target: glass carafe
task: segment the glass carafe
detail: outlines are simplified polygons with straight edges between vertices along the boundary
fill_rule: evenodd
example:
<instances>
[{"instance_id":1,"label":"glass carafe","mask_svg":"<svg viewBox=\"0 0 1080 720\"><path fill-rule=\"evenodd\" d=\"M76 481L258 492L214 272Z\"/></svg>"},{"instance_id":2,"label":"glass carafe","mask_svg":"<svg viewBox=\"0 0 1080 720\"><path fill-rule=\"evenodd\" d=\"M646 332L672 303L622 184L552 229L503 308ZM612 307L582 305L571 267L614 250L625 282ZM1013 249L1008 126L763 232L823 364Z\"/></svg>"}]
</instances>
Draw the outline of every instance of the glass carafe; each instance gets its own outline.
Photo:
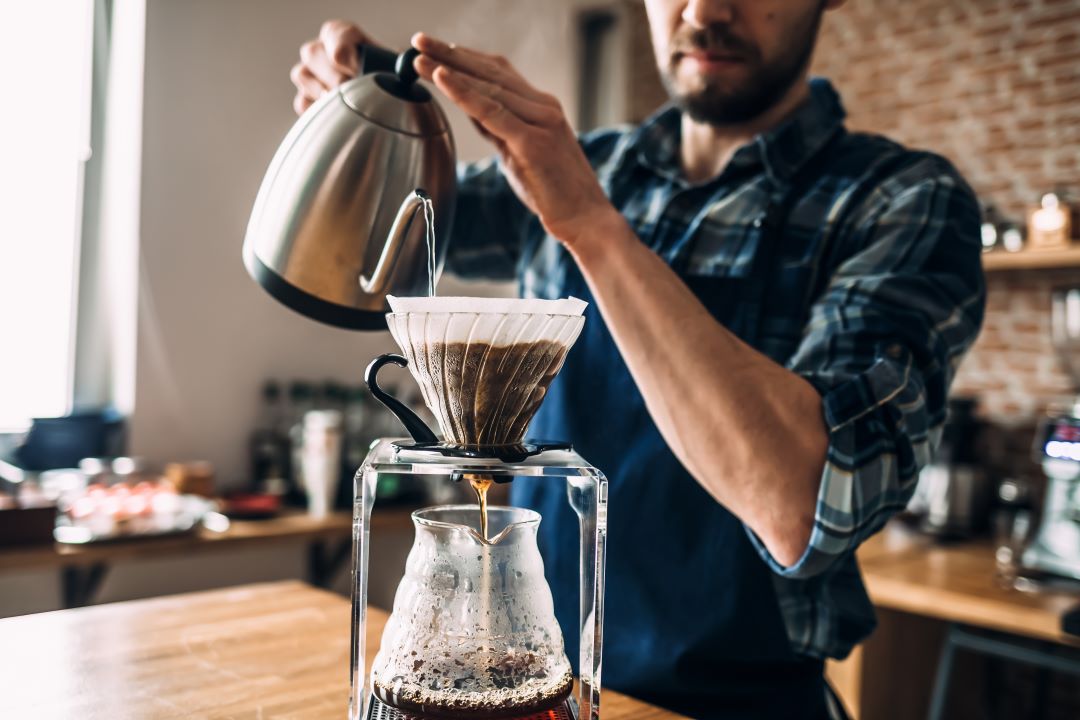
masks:
<instances>
[{"instance_id":1,"label":"glass carafe","mask_svg":"<svg viewBox=\"0 0 1080 720\"><path fill-rule=\"evenodd\" d=\"M433 718L498 718L527 716L556 706L570 694L574 683L535 536L541 517L531 510L509 507L489 507L490 539L485 540L478 530L480 509L475 504L424 508L413 513L416 535L372 671L373 690L380 700L407 713Z\"/></svg>"}]
</instances>

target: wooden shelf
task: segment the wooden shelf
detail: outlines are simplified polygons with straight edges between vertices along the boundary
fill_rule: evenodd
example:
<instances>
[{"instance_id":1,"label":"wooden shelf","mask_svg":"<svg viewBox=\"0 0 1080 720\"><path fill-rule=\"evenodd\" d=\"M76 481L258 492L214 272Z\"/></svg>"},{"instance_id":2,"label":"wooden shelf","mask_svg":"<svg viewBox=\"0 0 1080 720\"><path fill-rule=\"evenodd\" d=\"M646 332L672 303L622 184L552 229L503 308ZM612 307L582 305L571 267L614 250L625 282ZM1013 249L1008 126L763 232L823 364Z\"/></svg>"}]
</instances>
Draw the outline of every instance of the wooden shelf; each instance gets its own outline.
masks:
<instances>
[{"instance_id":1,"label":"wooden shelf","mask_svg":"<svg viewBox=\"0 0 1080 720\"><path fill-rule=\"evenodd\" d=\"M1055 269L1080 267L1080 244L1068 248L1052 250L1024 250L1012 253L1000 250L982 254L983 268L987 272L1029 269Z\"/></svg>"},{"instance_id":2,"label":"wooden shelf","mask_svg":"<svg viewBox=\"0 0 1080 720\"><path fill-rule=\"evenodd\" d=\"M225 532L214 532L202 527L192 534L154 538L139 538L81 545L50 544L39 546L0 548L0 573L7 570L37 570L54 567L88 566L125 559L153 559L165 556L186 555L264 545L277 542L347 541L351 537L353 520L351 511L337 511L323 518L317 518L302 512L290 509L278 517L264 520L234 520ZM373 511L371 525L376 531L384 528L408 532L412 529L411 508L386 507Z\"/></svg>"}]
</instances>

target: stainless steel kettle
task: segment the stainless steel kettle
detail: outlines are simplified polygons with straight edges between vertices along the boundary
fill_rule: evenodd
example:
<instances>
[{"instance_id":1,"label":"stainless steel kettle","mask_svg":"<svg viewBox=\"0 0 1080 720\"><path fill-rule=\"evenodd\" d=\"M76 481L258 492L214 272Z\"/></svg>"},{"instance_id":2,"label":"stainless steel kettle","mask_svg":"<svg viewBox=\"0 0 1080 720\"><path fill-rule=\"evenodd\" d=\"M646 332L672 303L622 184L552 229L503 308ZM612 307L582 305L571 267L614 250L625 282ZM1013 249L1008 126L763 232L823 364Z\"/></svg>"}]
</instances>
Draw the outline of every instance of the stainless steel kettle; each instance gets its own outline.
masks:
<instances>
[{"instance_id":1,"label":"stainless steel kettle","mask_svg":"<svg viewBox=\"0 0 1080 720\"><path fill-rule=\"evenodd\" d=\"M321 98L296 121L273 157L255 201L243 245L243 262L254 279L276 299L303 315L336 326L353 329L385 329L385 295L427 295L429 258L422 204L430 196L434 210L435 242L434 271L441 269L456 198L455 149L446 115L428 91L418 83L412 61L419 52L411 48L399 56L378 47L360 46L361 74Z\"/></svg>"}]
</instances>

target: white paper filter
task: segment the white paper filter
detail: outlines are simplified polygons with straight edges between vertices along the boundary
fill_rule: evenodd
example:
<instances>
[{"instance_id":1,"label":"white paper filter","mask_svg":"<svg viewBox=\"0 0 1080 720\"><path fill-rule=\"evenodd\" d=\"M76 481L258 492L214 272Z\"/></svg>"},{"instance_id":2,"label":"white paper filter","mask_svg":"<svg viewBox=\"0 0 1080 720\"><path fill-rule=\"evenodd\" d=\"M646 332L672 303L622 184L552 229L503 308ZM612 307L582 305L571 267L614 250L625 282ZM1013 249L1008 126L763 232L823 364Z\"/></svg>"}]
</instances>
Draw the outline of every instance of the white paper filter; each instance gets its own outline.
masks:
<instances>
[{"instance_id":1,"label":"white paper filter","mask_svg":"<svg viewBox=\"0 0 1080 720\"><path fill-rule=\"evenodd\" d=\"M586 303L575 298L552 300L446 297L387 298L393 311L387 315L389 329L409 363L409 370L421 388L424 401L438 420L444 440L470 445L500 445L521 442L528 425L583 326Z\"/></svg>"},{"instance_id":2,"label":"white paper filter","mask_svg":"<svg viewBox=\"0 0 1080 720\"><path fill-rule=\"evenodd\" d=\"M567 315L581 315L587 306L585 301L571 297L557 300L447 296L426 297L398 297L388 294L387 299L393 313L407 313L411 312L430 313L464 312L473 313L517 313Z\"/></svg>"}]
</instances>

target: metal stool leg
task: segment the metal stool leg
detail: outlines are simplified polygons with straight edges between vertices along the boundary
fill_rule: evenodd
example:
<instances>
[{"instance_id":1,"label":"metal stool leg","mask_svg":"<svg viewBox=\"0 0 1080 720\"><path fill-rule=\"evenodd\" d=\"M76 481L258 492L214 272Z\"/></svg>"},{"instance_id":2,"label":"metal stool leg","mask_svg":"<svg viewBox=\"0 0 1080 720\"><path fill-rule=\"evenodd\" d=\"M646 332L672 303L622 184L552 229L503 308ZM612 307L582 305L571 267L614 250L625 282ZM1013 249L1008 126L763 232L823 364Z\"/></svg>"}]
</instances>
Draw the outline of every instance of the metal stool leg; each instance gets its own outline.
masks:
<instances>
[{"instance_id":1,"label":"metal stool leg","mask_svg":"<svg viewBox=\"0 0 1080 720\"><path fill-rule=\"evenodd\" d=\"M955 653L958 648L983 655L1031 665L1045 671L1080 675L1080 655L1063 648L1042 641L1027 640L989 631L974 631L953 623L949 628L942 650L937 671L929 716L930 720L941 720L944 716ZM1045 689L1041 689L1039 695L1045 695Z\"/></svg>"},{"instance_id":2,"label":"metal stool leg","mask_svg":"<svg viewBox=\"0 0 1080 720\"><path fill-rule=\"evenodd\" d=\"M85 568L77 566L63 567L61 571L61 580L62 602L64 608L74 608L83 607L92 603L102 582L107 574L109 567L103 563L96 563Z\"/></svg>"},{"instance_id":3,"label":"metal stool leg","mask_svg":"<svg viewBox=\"0 0 1080 720\"><path fill-rule=\"evenodd\" d=\"M1036 677L1034 698L1035 706L1032 713L1033 720L1045 720L1048 716L1047 699L1051 675L1050 670L1045 667L1038 667Z\"/></svg>"},{"instance_id":4,"label":"metal stool leg","mask_svg":"<svg viewBox=\"0 0 1080 720\"><path fill-rule=\"evenodd\" d=\"M955 656L956 648L955 638L956 626L950 625L943 644L936 673L928 720L943 720Z\"/></svg>"},{"instance_id":5,"label":"metal stool leg","mask_svg":"<svg viewBox=\"0 0 1080 720\"><path fill-rule=\"evenodd\" d=\"M850 720L850 716L847 713L846 709L838 695L826 679L824 683L826 696L826 706L830 720Z\"/></svg>"}]
</instances>

